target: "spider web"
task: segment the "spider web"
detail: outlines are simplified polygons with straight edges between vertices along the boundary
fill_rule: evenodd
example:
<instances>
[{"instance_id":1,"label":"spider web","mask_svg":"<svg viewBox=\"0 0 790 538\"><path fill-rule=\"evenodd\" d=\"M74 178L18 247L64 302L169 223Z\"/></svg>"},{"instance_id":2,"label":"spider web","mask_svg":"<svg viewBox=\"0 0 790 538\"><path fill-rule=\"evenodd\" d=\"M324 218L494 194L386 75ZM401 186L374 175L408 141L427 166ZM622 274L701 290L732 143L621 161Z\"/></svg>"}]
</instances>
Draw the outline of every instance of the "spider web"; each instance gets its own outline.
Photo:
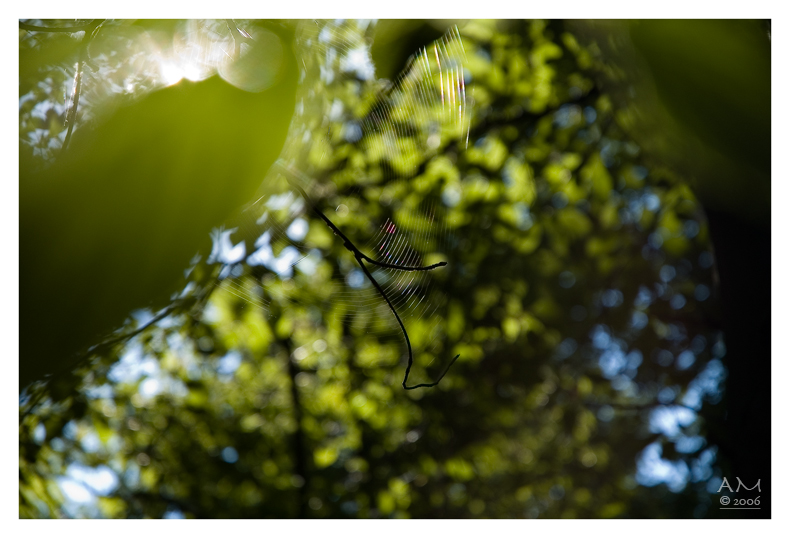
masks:
<instances>
[{"instance_id":1,"label":"spider web","mask_svg":"<svg viewBox=\"0 0 790 538\"><path fill-rule=\"evenodd\" d=\"M331 309L324 313L328 323L340 322L379 336L401 336L398 326L384 299L365 277L352 256L323 223L307 218L314 203L363 253L380 262L406 266L423 266L447 259L447 230L439 183L431 180L431 160L463 150L467 144L473 106L472 89L459 29L451 28L442 38L412 55L405 69L393 82L377 81L369 53L374 23L367 21L305 21L297 28L296 53L300 71L295 113L281 158L266 175L256 200L246 208L238 229L216 231L211 261L224 264L220 274L223 287L251 307L260 308L272 316L271 300L299 302L298 291L325 263L340 270L333 270L328 298ZM441 333L437 313L447 300L435 283L447 277L427 271L411 272L368 265L369 269L391 301L408 330L419 319L424 327L414 340L417 352L430 352ZM314 240L322 234L332 236L330 245ZM246 278L242 263L258 278L253 282ZM299 191L306 192L310 200L305 200Z\"/></svg>"}]
</instances>

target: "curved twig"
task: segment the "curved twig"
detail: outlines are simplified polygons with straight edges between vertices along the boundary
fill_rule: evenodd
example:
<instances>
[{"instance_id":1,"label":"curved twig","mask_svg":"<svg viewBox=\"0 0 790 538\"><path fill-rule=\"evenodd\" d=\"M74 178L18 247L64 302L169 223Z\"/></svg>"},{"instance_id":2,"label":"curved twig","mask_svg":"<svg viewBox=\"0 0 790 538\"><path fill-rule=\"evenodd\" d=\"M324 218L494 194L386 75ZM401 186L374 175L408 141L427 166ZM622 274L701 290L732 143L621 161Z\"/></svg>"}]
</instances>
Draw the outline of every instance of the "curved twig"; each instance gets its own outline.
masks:
<instances>
[{"instance_id":1,"label":"curved twig","mask_svg":"<svg viewBox=\"0 0 790 538\"><path fill-rule=\"evenodd\" d=\"M376 261L372 259L360 251L335 224L311 203L312 207L332 230L337 235L343 239L345 248L353 253L358 260L364 260L375 265L382 267L411 272L418 271L429 271L441 267L446 266L447 262L441 262L428 266L408 266ZM304 190L299 186L292 183L295 188L299 190L303 197L310 203Z\"/></svg>"},{"instance_id":2,"label":"curved twig","mask_svg":"<svg viewBox=\"0 0 790 538\"><path fill-rule=\"evenodd\" d=\"M408 377L413 363L413 355L412 348L409 337L404 325L392 303L387 295L363 263L358 251L352 251L355 255L356 260L358 264L379 293L385 300L396 319L406 340L408 351L408 361L402 385L405 390L411 390L423 387L429 388L437 385L445 375L454 362L459 358L460 354L455 356L435 382L431 383L424 383L411 386L407 386Z\"/></svg>"},{"instance_id":3,"label":"curved twig","mask_svg":"<svg viewBox=\"0 0 790 538\"><path fill-rule=\"evenodd\" d=\"M404 266L379 262L373 260L361 252L345 234L313 203L304 190L288 178L289 183L301 194L304 199L329 227L337 235L343 240L344 247L351 252L365 275L384 299L399 325L406 341L408 352L408 361L402 385L405 390L412 390L418 388L430 388L436 386L443 378L460 355L459 353L452 359L438 378L432 383L422 383L411 386L407 385L409 374L413 364L413 351L407 331L397 311L384 290L370 272L364 263L366 261L378 266L407 271L426 271L445 266L448 262L441 262L428 266ZM281 167L287 171L293 173L291 169L280 163Z\"/></svg>"},{"instance_id":4,"label":"curved twig","mask_svg":"<svg viewBox=\"0 0 790 538\"><path fill-rule=\"evenodd\" d=\"M356 257L358 253L361 258L368 262L381 267L411 272L422 271L429 271L441 267L446 266L447 262L440 262L427 266L408 266L377 261L369 257L360 251L334 223L322 212L313 203L302 187L288 179L289 183L298 190L305 201L310 204L313 209L330 228L334 233L343 239L345 248L353 253ZM274 163L288 174L297 178L303 181L307 180L306 176L299 171L294 169L280 160Z\"/></svg>"}]
</instances>

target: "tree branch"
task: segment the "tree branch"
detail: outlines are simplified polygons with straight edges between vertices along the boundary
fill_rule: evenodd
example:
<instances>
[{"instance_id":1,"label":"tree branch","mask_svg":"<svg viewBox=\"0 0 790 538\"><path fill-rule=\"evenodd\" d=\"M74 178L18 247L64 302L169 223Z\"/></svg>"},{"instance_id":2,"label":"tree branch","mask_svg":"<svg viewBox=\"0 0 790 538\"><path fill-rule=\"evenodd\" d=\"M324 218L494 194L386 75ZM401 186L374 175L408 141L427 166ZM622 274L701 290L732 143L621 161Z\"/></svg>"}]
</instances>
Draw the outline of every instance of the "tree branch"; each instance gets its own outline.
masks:
<instances>
[{"instance_id":1,"label":"tree branch","mask_svg":"<svg viewBox=\"0 0 790 538\"><path fill-rule=\"evenodd\" d=\"M19 28L28 31L33 32L60 33L74 33L82 31L90 31L96 28L105 19L96 19L84 25L69 27L47 27L31 25L20 21L19 24Z\"/></svg>"},{"instance_id":2,"label":"tree branch","mask_svg":"<svg viewBox=\"0 0 790 538\"><path fill-rule=\"evenodd\" d=\"M396 319L406 340L408 351L408 361L402 385L405 390L411 390L423 387L429 388L437 385L445 375L454 362L459 358L460 354L456 355L449 363L445 369L435 382L419 384L411 386L407 386L408 377L413 363L413 353L409 337L405 327L390 300L379 284L371 274L358 256L359 250L352 250L359 265L365 274L386 302ZM357 248L352 245L353 249Z\"/></svg>"},{"instance_id":3,"label":"tree branch","mask_svg":"<svg viewBox=\"0 0 790 538\"><path fill-rule=\"evenodd\" d=\"M413 352L410 340L406 329L394 306L386 293L370 272L364 263L366 261L378 266L406 271L426 271L447 265L446 261L428 266L404 266L379 262L373 260L361 252L353 243L311 200L303 189L288 178L289 183L298 190L304 199L337 236L342 239L344 247L351 252L360 267L368 279L385 301L398 323L406 342L408 351L408 361L402 385L405 390L412 390L418 388L428 388L436 386L446 374L461 354L456 355L450 362L435 382L417 384L411 386L407 385L410 371L413 365ZM280 162L281 167L291 174L295 172Z\"/></svg>"},{"instance_id":4,"label":"tree branch","mask_svg":"<svg viewBox=\"0 0 790 538\"><path fill-rule=\"evenodd\" d=\"M19 28L31 32L60 33L74 33L84 31L86 32L81 41L80 52L80 57L77 63L76 71L74 81L73 99L69 110L67 116L68 129L61 150L61 154L68 148L76 119L81 89L82 70L85 60L88 45L95 36L105 19L96 19L84 25L69 27L47 27L31 25L20 21Z\"/></svg>"},{"instance_id":5,"label":"tree branch","mask_svg":"<svg viewBox=\"0 0 790 538\"><path fill-rule=\"evenodd\" d=\"M291 343L289 339L280 341L288 353L287 360L287 370L290 380L291 397L293 406L294 419L296 426L293 436L294 464L294 470L297 475L301 476L304 481L297 489L297 518L301 519L306 516L306 497L309 486L309 476L307 468L307 460L305 456L305 435L303 427L303 408L296 379L300 371L292 354Z\"/></svg>"},{"instance_id":6,"label":"tree branch","mask_svg":"<svg viewBox=\"0 0 790 538\"><path fill-rule=\"evenodd\" d=\"M88 45L93 38L97 35L99 28L105 19L98 19L93 21L84 27L86 33L81 42L80 58L77 65L74 82L74 86L73 99L67 116L68 130L61 149L61 154L67 150L76 120L77 111L81 90L82 72ZM86 31L91 28L90 32Z\"/></svg>"},{"instance_id":7,"label":"tree branch","mask_svg":"<svg viewBox=\"0 0 790 538\"><path fill-rule=\"evenodd\" d=\"M20 424L37 406L48 392L46 388L50 380L55 379L64 373L72 370L94 355L107 351L117 344L131 339L174 312L175 310L188 304L193 301L189 300L180 299L175 301L146 323L134 330L117 336L104 341L91 347L83 354L73 360L56 372L47 377L44 381L44 384L40 386L38 394L31 401L28 408L20 418Z\"/></svg>"}]
</instances>

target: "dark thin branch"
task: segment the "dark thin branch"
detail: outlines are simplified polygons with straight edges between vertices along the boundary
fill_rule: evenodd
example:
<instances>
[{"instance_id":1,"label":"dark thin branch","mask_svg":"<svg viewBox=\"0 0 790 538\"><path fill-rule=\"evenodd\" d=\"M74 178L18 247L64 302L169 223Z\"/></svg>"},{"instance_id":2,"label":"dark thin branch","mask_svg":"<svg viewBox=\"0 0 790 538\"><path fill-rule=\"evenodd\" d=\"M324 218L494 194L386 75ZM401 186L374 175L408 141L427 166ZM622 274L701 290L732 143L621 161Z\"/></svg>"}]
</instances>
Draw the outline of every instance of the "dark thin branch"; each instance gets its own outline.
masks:
<instances>
[{"instance_id":1,"label":"dark thin branch","mask_svg":"<svg viewBox=\"0 0 790 538\"><path fill-rule=\"evenodd\" d=\"M418 388L428 388L436 386L443 378L460 355L456 355L450 362L435 382L417 384L411 386L407 385L410 371L413 365L413 351L407 331L399 315L387 294L370 272L364 262L367 261L375 265L406 271L426 271L445 266L447 262L442 262L429 266L421 267L396 265L377 262L362 253L340 229L314 204L303 189L289 179L289 183L300 192L303 198L330 228L335 234L341 237L344 247L351 252L360 267L368 279L384 299L399 325L406 342L408 351L408 361L402 385L405 390L412 390ZM288 172L291 170L281 164Z\"/></svg>"},{"instance_id":2,"label":"dark thin branch","mask_svg":"<svg viewBox=\"0 0 790 538\"><path fill-rule=\"evenodd\" d=\"M423 387L429 388L437 385L445 375L454 362L459 358L459 354L454 357L449 363L445 369L435 382L407 386L408 377L413 363L413 354L411 344L406 329L389 298L379 284L367 269L362 260L357 254L360 254L358 250L352 250L358 264L379 293L385 300L390 309L394 315L401 329L407 344L408 352L408 361L402 386L406 390L411 390Z\"/></svg>"},{"instance_id":3,"label":"dark thin branch","mask_svg":"<svg viewBox=\"0 0 790 538\"><path fill-rule=\"evenodd\" d=\"M306 497L309 487L309 477L305 452L306 445L303 424L303 408L296 379L300 371L292 354L292 348L290 340L281 340L280 342L289 354L286 358L287 364L287 370L290 380L291 397L293 406L294 420L297 425L293 435L294 467L295 473L303 478L304 482L297 488L297 518L301 519L305 517L307 513Z\"/></svg>"},{"instance_id":4,"label":"dark thin branch","mask_svg":"<svg viewBox=\"0 0 790 538\"><path fill-rule=\"evenodd\" d=\"M104 19L98 19L84 25L69 27L47 27L31 25L20 21L19 24L19 28L25 30L32 32L61 33L74 33L82 31L90 31L96 28Z\"/></svg>"},{"instance_id":5,"label":"dark thin branch","mask_svg":"<svg viewBox=\"0 0 790 538\"><path fill-rule=\"evenodd\" d=\"M343 239L345 248L353 253L357 258L357 254L364 260L368 262L381 267L411 272L422 271L429 271L441 267L446 266L448 262L441 262L428 266L408 266L377 261L369 257L360 251L334 223L312 203L303 188L289 180L290 184L295 187L321 218L330 228L334 233ZM286 172L301 179L306 179L299 172L286 165L280 161L276 162Z\"/></svg>"},{"instance_id":6,"label":"dark thin branch","mask_svg":"<svg viewBox=\"0 0 790 538\"><path fill-rule=\"evenodd\" d=\"M429 271L439 267L447 266L447 262L441 262L428 266L409 266L380 262L372 259L360 251L337 227L331 220L313 206L313 208L336 235L340 236L343 239L345 248L352 252L356 258L364 260L377 266L411 272L418 271ZM305 192L300 187L296 186L295 187L306 197Z\"/></svg>"},{"instance_id":7,"label":"dark thin branch","mask_svg":"<svg viewBox=\"0 0 790 538\"><path fill-rule=\"evenodd\" d=\"M130 339L143 332L151 326L169 315L179 307L186 303L185 302L179 301L175 301L156 316L140 327L128 333L125 333L101 343L97 345L89 350L89 355L93 355L100 351L108 349L116 344Z\"/></svg>"}]
</instances>

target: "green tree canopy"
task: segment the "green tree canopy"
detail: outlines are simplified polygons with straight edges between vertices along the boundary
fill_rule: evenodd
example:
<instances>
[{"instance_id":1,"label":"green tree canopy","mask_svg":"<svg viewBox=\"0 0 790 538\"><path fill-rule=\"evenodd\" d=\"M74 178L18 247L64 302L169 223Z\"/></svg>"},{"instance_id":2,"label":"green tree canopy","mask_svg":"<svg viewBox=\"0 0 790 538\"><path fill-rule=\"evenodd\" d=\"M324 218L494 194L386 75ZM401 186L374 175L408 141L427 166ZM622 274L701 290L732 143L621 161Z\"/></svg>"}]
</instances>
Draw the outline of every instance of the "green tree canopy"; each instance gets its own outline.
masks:
<instances>
[{"instance_id":1,"label":"green tree canopy","mask_svg":"<svg viewBox=\"0 0 790 538\"><path fill-rule=\"evenodd\" d=\"M67 26L63 21L29 21L20 25L20 181L36 184L21 202L22 266L33 271L19 301L36 305L20 334L54 335L45 352L50 377L32 368L20 398L20 517L321 517L504 518L721 517L716 490L732 464L721 429L729 348L708 218L693 189L699 174L661 151L647 151L632 129L642 103L619 96L628 67L616 73L591 30L557 21L469 21L448 27L424 21L228 21L106 21L82 33L45 33L27 26ZM82 201L81 211L101 211L104 182L124 185L124 195L147 210L135 227L85 228L71 244L40 239L74 213L70 201ZM459 355L437 387L403 391L404 369L413 353L409 383L430 383ZM189 262L202 239L242 200L248 204L213 232L214 245ZM354 260L355 249L379 263L411 267L447 263L430 271L407 271ZM26 297L48 273L62 275L63 296L45 287ZM52 243L63 251L46 265L27 252ZM61 92L81 83L79 107L62 106ZM112 243L131 256L96 265ZM33 208L37 197L47 198L46 221ZM398 77L386 82L373 71L379 64ZM207 204L172 205L188 195ZM176 270L190 269L179 288ZM80 255L87 240L99 246Z\"/></svg>"}]
</instances>

